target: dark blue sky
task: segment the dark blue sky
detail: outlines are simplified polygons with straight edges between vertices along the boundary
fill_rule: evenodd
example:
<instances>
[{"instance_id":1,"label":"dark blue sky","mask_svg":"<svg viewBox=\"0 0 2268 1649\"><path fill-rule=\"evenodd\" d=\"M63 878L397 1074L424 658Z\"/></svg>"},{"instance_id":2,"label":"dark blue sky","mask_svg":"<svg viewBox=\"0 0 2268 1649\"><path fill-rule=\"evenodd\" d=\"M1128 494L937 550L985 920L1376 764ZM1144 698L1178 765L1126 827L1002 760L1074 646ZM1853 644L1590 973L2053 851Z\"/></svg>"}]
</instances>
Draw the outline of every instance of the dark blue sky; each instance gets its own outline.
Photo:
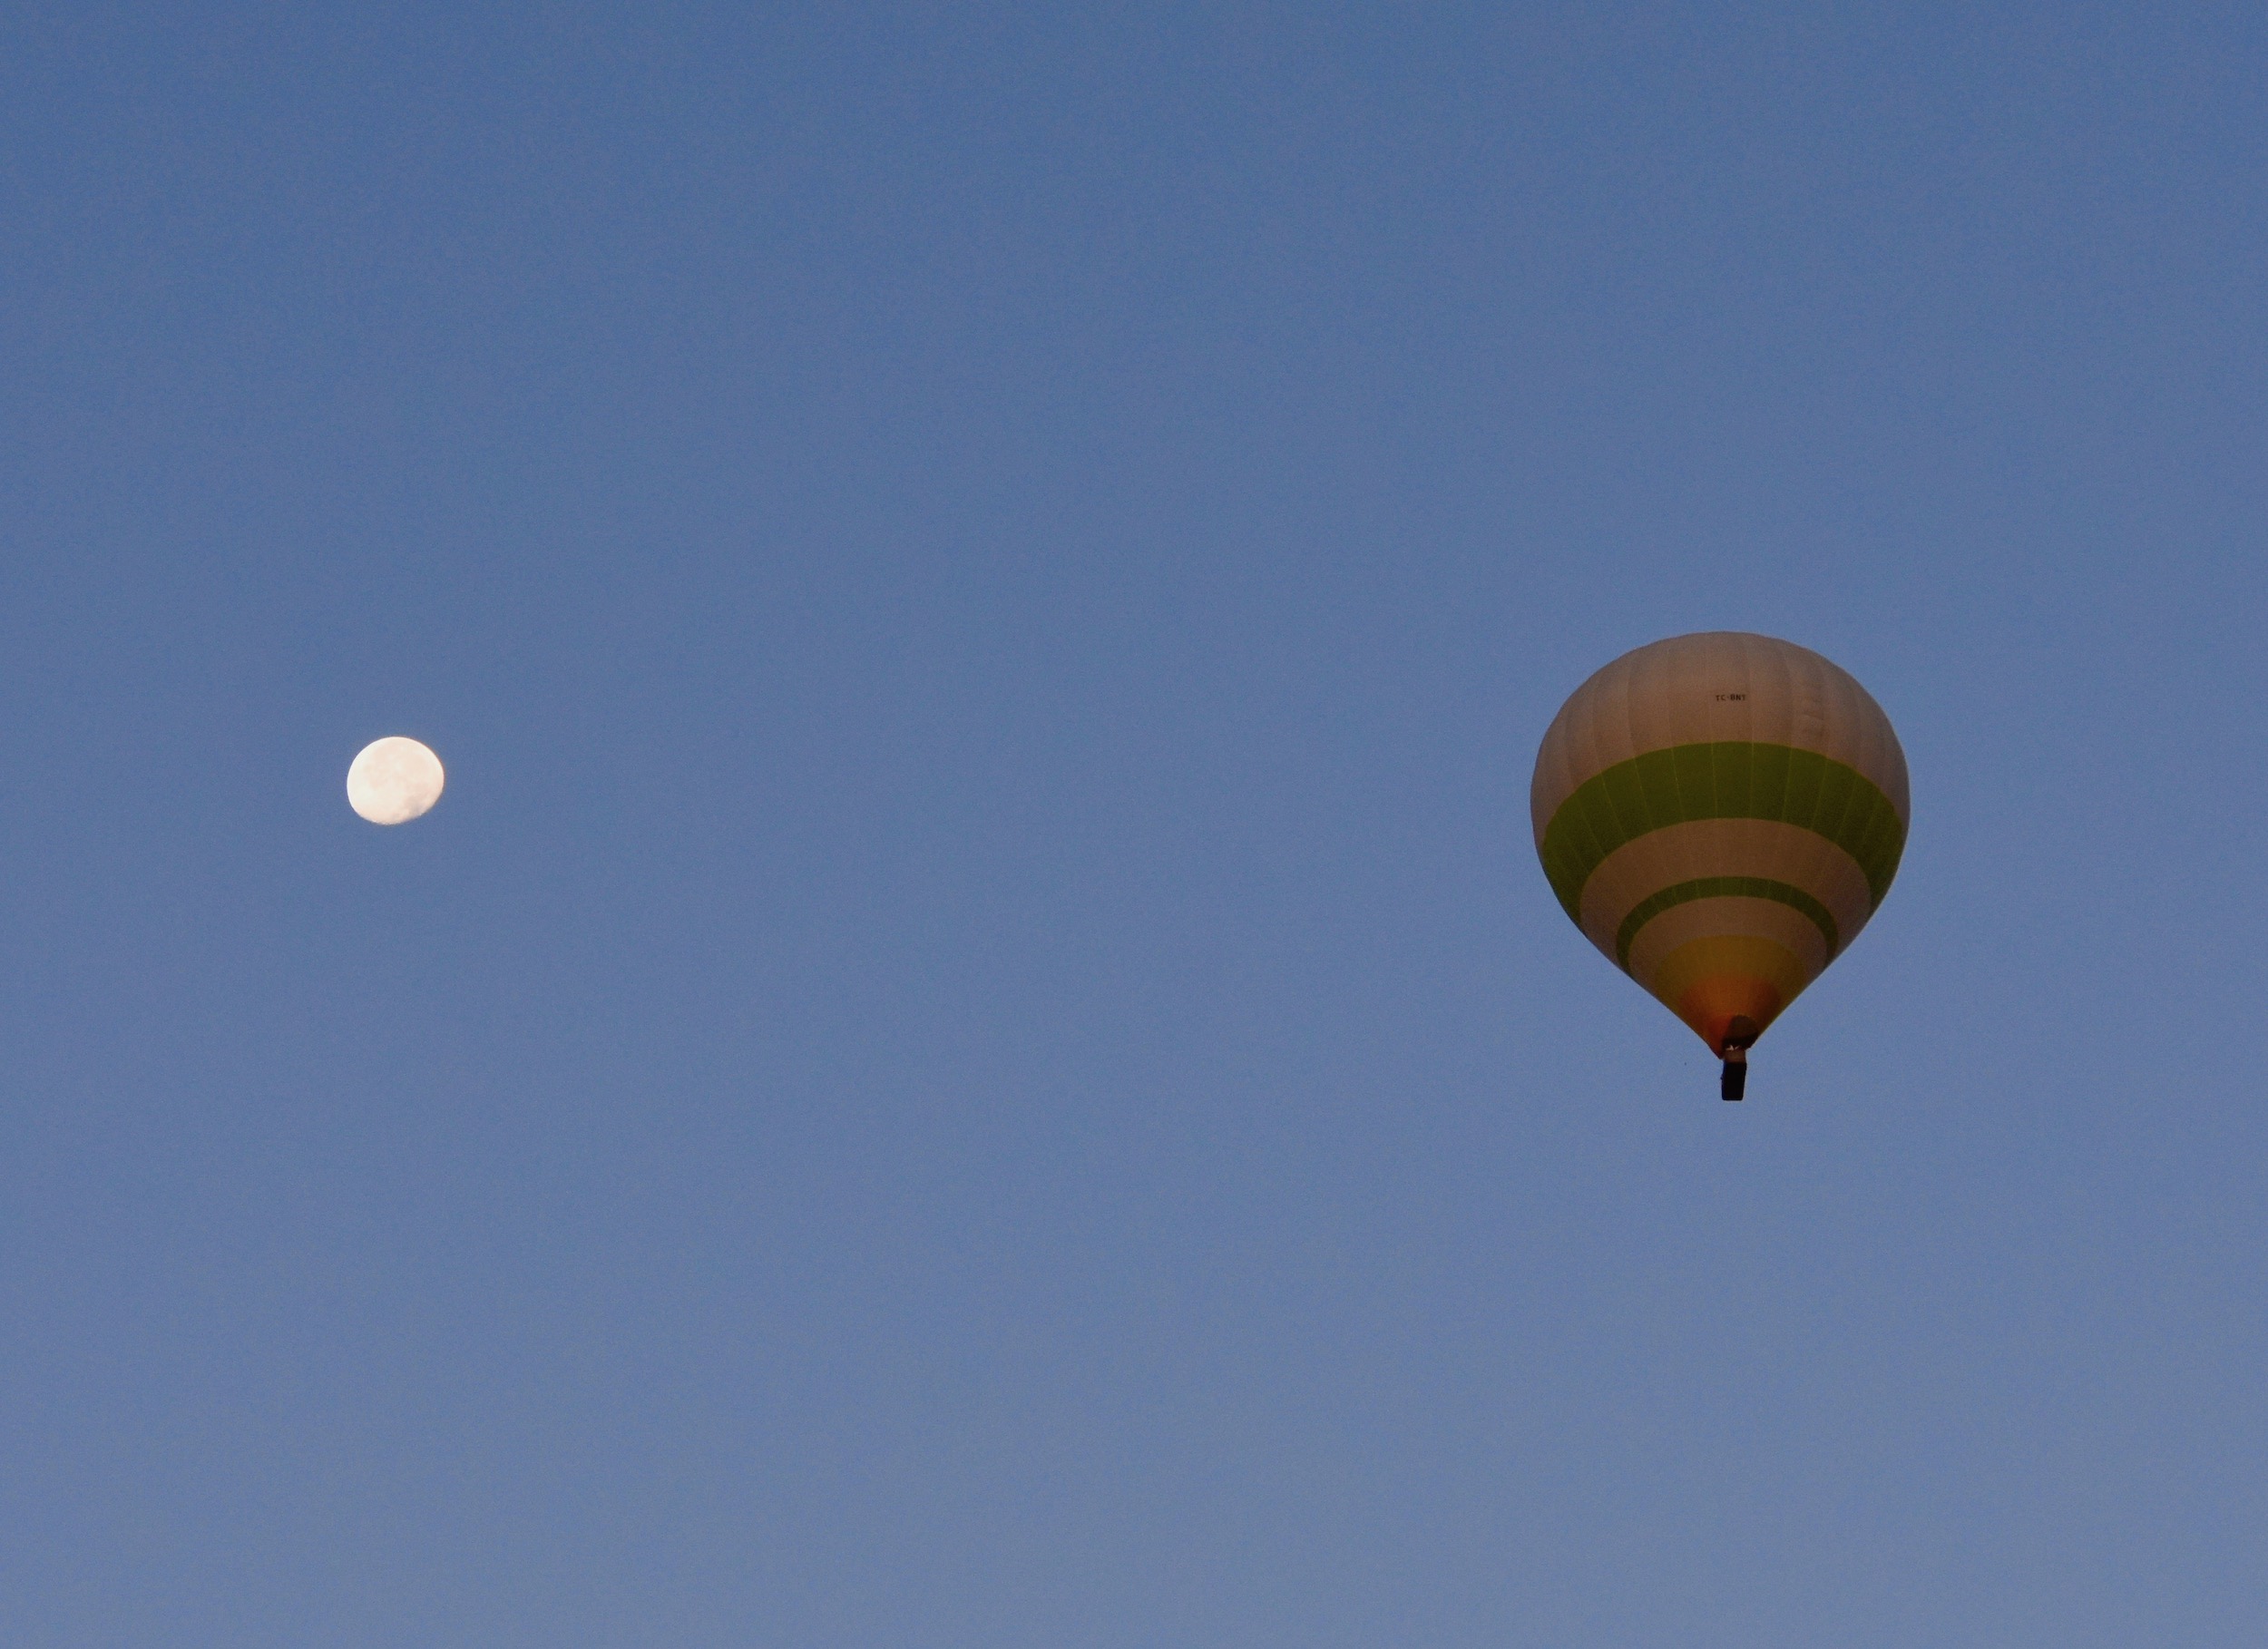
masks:
<instances>
[{"instance_id":1,"label":"dark blue sky","mask_svg":"<svg viewBox=\"0 0 2268 1649\"><path fill-rule=\"evenodd\" d=\"M908 7L16 6L0 23L0 1637L24 1645L1487 1646L2256 1644L2268 1630L2263 882L2268 599L2268 13L2222 6ZM1914 826L1901 880L1862 940L1759 1047L1747 1105L1721 1106L1707 1051L1565 922L1529 845L1529 764L1550 715L1592 668L1657 636L1714 627L1784 635L1851 668L1897 723L1913 771ZM434 744L452 781L430 818L381 832L347 810L346 763L388 732Z\"/></svg>"}]
</instances>

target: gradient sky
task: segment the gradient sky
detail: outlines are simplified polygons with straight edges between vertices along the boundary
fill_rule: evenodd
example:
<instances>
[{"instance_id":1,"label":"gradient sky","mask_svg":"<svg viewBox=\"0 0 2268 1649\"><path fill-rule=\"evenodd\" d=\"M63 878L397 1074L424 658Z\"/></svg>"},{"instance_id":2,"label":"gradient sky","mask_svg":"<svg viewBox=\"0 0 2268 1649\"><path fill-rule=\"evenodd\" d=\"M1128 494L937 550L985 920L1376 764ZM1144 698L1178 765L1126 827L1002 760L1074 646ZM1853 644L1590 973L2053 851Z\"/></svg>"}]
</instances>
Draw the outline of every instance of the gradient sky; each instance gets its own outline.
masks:
<instances>
[{"instance_id":1,"label":"gradient sky","mask_svg":"<svg viewBox=\"0 0 2268 1649\"><path fill-rule=\"evenodd\" d=\"M2253 1644L2268 1639L2268 1146L2262 952L2268 742L2268 10L2230 5L875 6L16 5L0 20L0 1629L9 1645L756 1645L803 1649ZM1852 669L1898 725L1914 776L1911 845L1881 916L1757 1049L1747 1105L1721 1105L1708 1052L1565 922L1532 856L1525 797L1536 740L1591 668L1657 636L1720 627L1786 636ZM432 816L383 832L347 810L347 762L390 732L433 743L452 779Z\"/></svg>"}]
</instances>

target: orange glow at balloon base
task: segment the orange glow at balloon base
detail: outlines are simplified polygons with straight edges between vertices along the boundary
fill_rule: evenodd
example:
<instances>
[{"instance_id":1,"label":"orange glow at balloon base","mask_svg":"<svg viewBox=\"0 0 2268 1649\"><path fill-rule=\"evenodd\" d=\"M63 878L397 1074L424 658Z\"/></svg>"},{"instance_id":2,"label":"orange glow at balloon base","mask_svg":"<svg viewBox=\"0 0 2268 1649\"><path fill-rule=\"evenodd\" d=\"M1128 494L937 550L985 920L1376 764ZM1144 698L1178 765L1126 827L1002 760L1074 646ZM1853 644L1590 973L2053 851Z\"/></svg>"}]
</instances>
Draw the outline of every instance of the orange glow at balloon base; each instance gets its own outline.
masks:
<instances>
[{"instance_id":1,"label":"orange glow at balloon base","mask_svg":"<svg viewBox=\"0 0 2268 1649\"><path fill-rule=\"evenodd\" d=\"M1766 980L1735 977L1711 978L1696 983L1673 1005L1678 1016L1721 1058L1726 1051L1735 1019L1751 1020L1758 1034L1771 1023L1784 1005L1774 987Z\"/></svg>"}]
</instances>

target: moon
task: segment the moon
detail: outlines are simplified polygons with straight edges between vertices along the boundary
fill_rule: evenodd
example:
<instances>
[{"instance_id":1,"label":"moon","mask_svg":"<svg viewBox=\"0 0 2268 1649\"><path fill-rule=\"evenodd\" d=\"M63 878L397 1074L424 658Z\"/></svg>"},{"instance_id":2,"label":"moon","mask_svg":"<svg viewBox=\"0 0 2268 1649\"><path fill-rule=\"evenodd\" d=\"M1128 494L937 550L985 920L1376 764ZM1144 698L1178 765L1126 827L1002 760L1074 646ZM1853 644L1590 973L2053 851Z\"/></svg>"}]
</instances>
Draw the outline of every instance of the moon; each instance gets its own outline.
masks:
<instances>
[{"instance_id":1,"label":"moon","mask_svg":"<svg viewBox=\"0 0 2268 1649\"><path fill-rule=\"evenodd\" d=\"M444 792L445 776L441 762L430 748L415 739L397 736L380 738L367 746L352 760L347 778L347 795L353 810L365 820L382 825L394 825L414 820L430 810Z\"/></svg>"}]
</instances>

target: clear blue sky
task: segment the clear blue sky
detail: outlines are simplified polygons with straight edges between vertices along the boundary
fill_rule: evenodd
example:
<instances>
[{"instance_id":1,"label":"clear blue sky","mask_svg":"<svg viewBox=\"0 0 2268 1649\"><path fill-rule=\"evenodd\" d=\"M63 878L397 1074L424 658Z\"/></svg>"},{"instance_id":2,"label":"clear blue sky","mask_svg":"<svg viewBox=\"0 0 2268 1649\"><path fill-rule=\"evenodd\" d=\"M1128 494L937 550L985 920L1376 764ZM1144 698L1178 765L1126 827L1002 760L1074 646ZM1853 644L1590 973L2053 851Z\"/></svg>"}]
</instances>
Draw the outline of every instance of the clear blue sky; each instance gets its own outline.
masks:
<instances>
[{"instance_id":1,"label":"clear blue sky","mask_svg":"<svg viewBox=\"0 0 2268 1649\"><path fill-rule=\"evenodd\" d=\"M15 6L0 24L0 1636L12 1645L688 1645L938 1649L2253 1644L2268 1638L2268 1227L2262 872L2268 748L2268 15L2258 5L866 7ZM1901 879L1865 936L1759 1047L1746 1106L1721 1105L1708 1053L1564 921L1533 859L1525 802L1534 745L1568 691L1629 646L1709 627L1784 635L1851 668L1894 718L1913 769L1914 825ZM432 742L452 775L435 814L388 833L347 812L348 758L390 732Z\"/></svg>"}]
</instances>

